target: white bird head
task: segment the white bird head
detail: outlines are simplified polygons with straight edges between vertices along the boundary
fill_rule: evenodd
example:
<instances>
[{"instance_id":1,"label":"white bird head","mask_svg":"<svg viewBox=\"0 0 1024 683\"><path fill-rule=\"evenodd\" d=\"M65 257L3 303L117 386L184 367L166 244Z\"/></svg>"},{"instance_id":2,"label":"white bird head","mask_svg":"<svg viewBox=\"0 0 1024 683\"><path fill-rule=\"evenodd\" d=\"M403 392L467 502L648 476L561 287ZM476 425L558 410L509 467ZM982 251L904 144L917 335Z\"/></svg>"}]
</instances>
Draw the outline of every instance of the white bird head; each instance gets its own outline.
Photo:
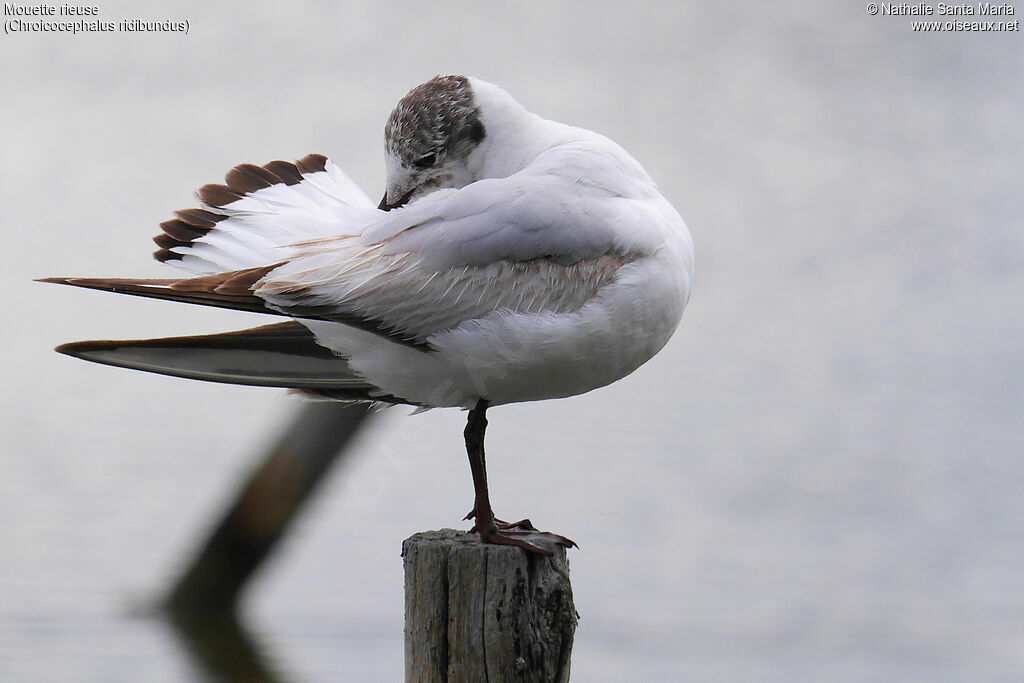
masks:
<instances>
[{"instance_id":1,"label":"white bird head","mask_svg":"<svg viewBox=\"0 0 1024 683\"><path fill-rule=\"evenodd\" d=\"M379 208L388 210L402 205L432 191L447 188L461 188L478 179L469 166L469 158L487 135L470 79L459 75L436 77L416 87L403 97L388 118L385 128L387 187Z\"/></svg>"}]
</instances>

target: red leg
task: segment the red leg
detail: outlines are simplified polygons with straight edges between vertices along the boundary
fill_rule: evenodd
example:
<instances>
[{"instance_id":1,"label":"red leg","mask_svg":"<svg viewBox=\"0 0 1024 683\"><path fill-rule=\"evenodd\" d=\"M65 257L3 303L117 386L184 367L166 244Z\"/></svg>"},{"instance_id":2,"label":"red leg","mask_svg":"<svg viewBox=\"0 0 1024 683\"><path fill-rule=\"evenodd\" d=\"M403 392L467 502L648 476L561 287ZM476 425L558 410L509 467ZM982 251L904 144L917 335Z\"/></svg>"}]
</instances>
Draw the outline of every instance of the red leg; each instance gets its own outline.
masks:
<instances>
[{"instance_id":1,"label":"red leg","mask_svg":"<svg viewBox=\"0 0 1024 683\"><path fill-rule=\"evenodd\" d=\"M488 543L518 546L528 551L551 556L555 544L570 547L577 545L566 537L546 532L537 531L527 519L511 524L495 519L489 499L485 465L484 438L487 422L485 415L488 404L486 400L480 399L474 409L470 410L466 428L464 434L475 490L475 507L465 519L475 518L476 522L471 530L479 534L483 542Z\"/></svg>"}]
</instances>

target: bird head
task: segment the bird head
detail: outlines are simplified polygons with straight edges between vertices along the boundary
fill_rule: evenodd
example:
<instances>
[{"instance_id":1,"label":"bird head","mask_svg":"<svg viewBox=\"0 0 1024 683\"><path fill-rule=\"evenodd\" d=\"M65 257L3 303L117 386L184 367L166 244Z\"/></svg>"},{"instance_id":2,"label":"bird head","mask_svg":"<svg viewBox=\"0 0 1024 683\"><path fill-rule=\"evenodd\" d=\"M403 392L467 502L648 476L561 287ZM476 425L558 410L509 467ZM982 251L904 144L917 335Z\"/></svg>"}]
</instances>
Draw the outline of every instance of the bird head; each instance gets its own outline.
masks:
<instances>
[{"instance_id":1,"label":"bird head","mask_svg":"<svg viewBox=\"0 0 1024 683\"><path fill-rule=\"evenodd\" d=\"M487 134L476 102L470 78L452 75L435 77L410 91L398 104L389 116L385 128L387 187L379 209L388 210L401 206L437 189L460 188L478 179L469 166L469 157L476 150Z\"/></svg>"}]
</instances>

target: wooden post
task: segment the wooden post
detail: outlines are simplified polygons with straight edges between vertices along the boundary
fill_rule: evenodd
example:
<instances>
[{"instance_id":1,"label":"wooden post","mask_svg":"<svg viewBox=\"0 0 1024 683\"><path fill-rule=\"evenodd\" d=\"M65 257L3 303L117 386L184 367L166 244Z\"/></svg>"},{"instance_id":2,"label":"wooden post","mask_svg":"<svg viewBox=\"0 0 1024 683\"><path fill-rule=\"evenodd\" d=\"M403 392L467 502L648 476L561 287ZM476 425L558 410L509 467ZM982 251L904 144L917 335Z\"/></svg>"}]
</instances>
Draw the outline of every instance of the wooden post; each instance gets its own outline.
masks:
<instances>
[{"instance_id":1,"label":"wooden post","mask_svg":"<svg viewBox=\"0 0 1024 683\"><path fill-rule=\"evenodd\" d=\"M482 544L476 535L449 529L417 533L403 543L405 578L405 679L407 683L506 681L547 683L569 681L571 649L578 616L574 608L565 549L559 546L554 557L531 554L517 547Z\"/></svg>"}]
</instances>

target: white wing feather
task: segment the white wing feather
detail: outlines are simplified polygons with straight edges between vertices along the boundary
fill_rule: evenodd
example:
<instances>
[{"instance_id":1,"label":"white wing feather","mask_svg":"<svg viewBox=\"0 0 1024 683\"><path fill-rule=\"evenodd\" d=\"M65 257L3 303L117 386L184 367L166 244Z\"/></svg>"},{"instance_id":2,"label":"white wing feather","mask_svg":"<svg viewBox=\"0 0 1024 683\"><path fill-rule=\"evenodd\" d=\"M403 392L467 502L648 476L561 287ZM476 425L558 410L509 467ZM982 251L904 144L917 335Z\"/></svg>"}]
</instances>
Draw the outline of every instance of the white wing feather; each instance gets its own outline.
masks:
<instances>
[{"instance_id":1,"label":"white wing feather","mask_svg":"<svg viewBox=\"0 0 1024 683\"><path fill-rule=\"evenodd\" d=\"M182 257L172 264L193 273L203 275L275 263L296 255L300 251L290 245L301 241L358 231L379 214L373 203L351 179L335 164L326 159L323 171L302 174L302 181L292 185L280 183L245 194L242 198L222 206L214 206L204 203L204 209L228 217L220 221L206 234L184 245L173 247L168 250Z\"/></svg>"}]
</instances>

